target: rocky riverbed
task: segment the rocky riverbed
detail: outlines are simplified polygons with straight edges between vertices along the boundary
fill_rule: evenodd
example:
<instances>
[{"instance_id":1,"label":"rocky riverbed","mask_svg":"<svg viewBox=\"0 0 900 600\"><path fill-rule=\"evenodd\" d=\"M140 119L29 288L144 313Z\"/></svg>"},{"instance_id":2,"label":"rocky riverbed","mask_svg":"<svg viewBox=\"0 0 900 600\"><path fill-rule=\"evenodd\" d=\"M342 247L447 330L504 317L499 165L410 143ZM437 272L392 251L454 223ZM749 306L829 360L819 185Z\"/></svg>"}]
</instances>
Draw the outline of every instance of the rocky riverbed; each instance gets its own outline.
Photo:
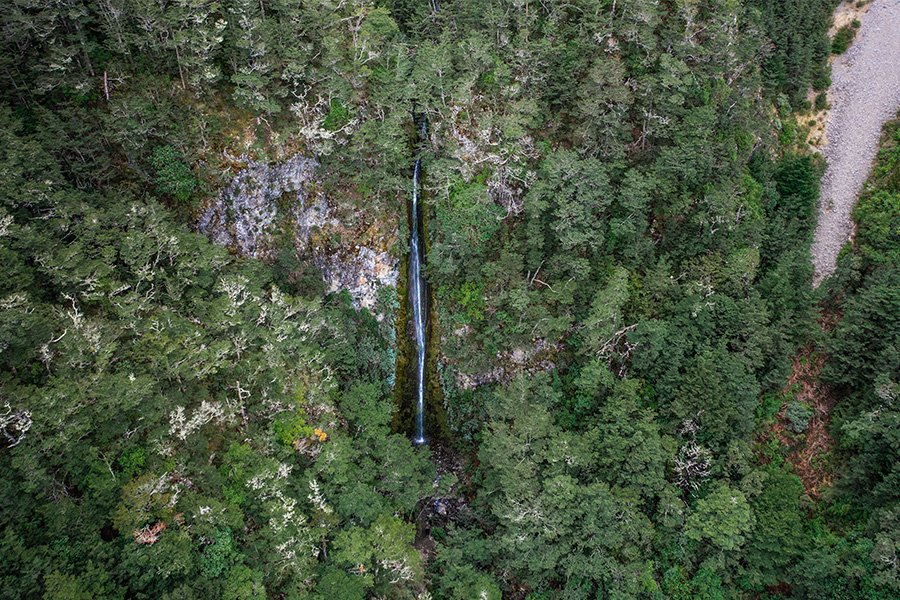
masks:
<instances>
[{"instance_id":1,"label":"rocky riverbed","mask_svg":"<svg viewBox=\"0 0 900 600\"><path fill-rule=\"evenodd\" d=\"M863 185L868 177L877 149L883 124L895 115L900 105L900 0L875 0L862 20L862 25L851 48L834 62L832 68L832 85L829 91L829 99L832 105L826 129L827 145L824 150L828 165L822 183L818 220L812 251L815 272L814 285L818 285L836 269L837 254L853 235L852 211Z\"/></svg>"}]
</instances>

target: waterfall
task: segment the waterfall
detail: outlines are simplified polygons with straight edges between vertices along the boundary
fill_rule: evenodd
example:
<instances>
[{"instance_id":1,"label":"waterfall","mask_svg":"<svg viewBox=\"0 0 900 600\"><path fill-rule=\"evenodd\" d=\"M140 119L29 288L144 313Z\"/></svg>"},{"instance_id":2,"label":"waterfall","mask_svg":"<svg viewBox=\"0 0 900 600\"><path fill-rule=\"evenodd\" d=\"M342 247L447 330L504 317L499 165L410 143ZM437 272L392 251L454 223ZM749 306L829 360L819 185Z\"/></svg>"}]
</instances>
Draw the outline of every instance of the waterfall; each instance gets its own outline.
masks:
<instances>
[{"instance_id":1,"label":"waterfall","mask_svg":"<svg viewBox=\"0 0 900 600\"><path fill-rule=\"evenodd\" d=\"M419 202L421 167L421 160L417 158L413 172L412 208L411 215L412 224L410 242L409 277L417 356L417 371L416 388L417 398L416 431L414 443L419 444L425 444L423 417L425 385L426 318L423 298L426 285L421 272L422 253L420 246L419 219ZM422 127L423 131L425 126L423 121Z\"/></svg>"},{"instance_id":2,"label":"waterfall","mask_svg":"<svg viewBox=\"0 0 900 600\"><path fill-rule=\"evenodd\" d=\"M400 318L396 321L396 333L398 337L397 372L395 390L396 409L392 418L392 429L410 436L411 442L416 445L431 444L450 439L450 433L437 373L436 357L440 354L431 355L439 343L440 335L436 328L438 324L430 322L430 315L433 310L431 291L424 275L428 249L427 216L424 202L423 161L429 148L429 137L425 115L415 112L415 106L412 112L415 136L411 144L414 162L411 180L412 193L407 198L407 213L409 221L409 252L406 263L405 289L399 290L402 294ZM411 373L415 365L415 376ZM414 397L411 389L414 384Z\"/></svg>"}]
</instances>

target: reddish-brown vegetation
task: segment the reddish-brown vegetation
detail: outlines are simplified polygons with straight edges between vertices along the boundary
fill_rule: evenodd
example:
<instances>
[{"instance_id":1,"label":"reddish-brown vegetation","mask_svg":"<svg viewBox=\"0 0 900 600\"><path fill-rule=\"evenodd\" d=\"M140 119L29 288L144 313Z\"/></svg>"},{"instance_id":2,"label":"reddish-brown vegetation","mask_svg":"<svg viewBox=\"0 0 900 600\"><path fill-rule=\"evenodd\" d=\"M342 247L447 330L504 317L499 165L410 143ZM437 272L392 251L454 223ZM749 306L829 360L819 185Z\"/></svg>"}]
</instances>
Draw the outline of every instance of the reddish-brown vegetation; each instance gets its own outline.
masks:
<instances>
[{"instance_id":1,"label":"reddish-brown vegetation","mask_svg":"<svg viewBox=\"0 0 900 600\"><path fill-rule=\"evenodd\" d=\"M787 459L801 479L808 495L813 498L819 498L823 490L833 483L833 474L827 463L827 458L835 444L828 431L831 420L830 414L836 402L833 390L819 378L826 359L825 355L818 352L810 345L804 348L793 358L791 374L783 391L785 396L810 407L814 411L806 430L800 437L790 432L786 416L789 402L783 404L773 425L771 431L777 440L791 451Z\"/></svg>"}]
</instances>

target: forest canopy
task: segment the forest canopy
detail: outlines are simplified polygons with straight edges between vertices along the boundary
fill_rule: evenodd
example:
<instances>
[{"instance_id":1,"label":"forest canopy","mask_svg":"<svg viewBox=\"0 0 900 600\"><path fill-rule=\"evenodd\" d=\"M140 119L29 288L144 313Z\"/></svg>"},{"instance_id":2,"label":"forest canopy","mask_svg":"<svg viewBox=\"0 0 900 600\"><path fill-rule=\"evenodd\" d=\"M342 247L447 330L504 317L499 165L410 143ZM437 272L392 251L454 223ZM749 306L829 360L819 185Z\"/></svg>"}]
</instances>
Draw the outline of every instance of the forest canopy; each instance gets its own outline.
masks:
<instances>
[{"instance_id":1,"label":"forest canopy","mask_svg":"<svg viewBox=\"0 0 900 600\"><path fill-rule=\"evenodd\" d=\"M800 141L808 93L827 89L832 0L347 1L321 0L9 0L0 9L0 506L0 599L305 599L884 598L899 596L897 483L899 126L888 125L874 174L855 212L859 237L824 290L813 290L810 254L823 161ZM407 210L413 162L421 160L429 313L429 395L445 414L440 436L419 447L399 418L405 363ZM309 191L282 186L261 210L274 234L253 254L237 243L255 229L205 230L202 218L251 166L292 164L315 164ZM357 235L374 229L397 276L370 306L359 303L355 273L331 287L324 276L339 257L368 258ZM794 376L806 360L821 365L821 378L836 400L814 483L795 458L817 430ZM248 208L226 208L226 221Z\"/></svg>"}]
</instances>

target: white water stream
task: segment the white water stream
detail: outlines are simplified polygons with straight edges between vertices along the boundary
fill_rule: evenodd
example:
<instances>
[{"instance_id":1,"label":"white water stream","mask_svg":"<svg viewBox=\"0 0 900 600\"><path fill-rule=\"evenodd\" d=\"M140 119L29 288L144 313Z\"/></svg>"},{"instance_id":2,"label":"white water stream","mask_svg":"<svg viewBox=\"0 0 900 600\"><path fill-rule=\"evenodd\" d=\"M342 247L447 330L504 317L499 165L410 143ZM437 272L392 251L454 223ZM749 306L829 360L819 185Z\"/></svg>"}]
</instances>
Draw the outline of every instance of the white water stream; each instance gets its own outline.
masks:
<instances>
[{"instance_id":1,"label":"white water stream","mask_svg":"<svg viewBox=\"0 0 900 600\"><path fill-rule=\"evenodd\" d=\"M414 443L419 444L425 444L423 416L424 409L425 373L426 329L424 299L426 285L421 271L422 253L420 249L419 214L419 203L421 168L421 161L417 159L415 163L413 175L412 207L411 216L412 223L410 241L409 276L410 288L417 354L417 373L416 386L417 400L416 429Z\"/></svg>"}]
</instances>

